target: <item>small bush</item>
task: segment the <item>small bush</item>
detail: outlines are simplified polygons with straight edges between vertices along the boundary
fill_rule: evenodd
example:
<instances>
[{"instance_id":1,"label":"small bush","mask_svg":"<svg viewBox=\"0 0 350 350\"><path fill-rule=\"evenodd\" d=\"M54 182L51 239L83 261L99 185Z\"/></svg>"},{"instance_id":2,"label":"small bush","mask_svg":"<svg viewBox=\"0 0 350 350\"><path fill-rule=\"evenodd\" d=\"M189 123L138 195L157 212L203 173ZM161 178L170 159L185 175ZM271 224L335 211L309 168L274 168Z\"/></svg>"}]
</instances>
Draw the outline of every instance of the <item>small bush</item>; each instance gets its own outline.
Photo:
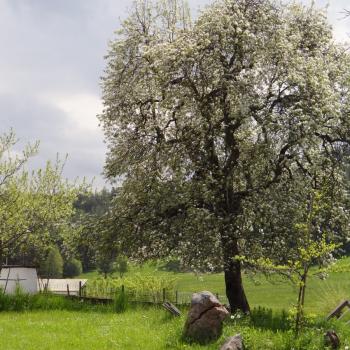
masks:
<instances>
[{"instance_id":1,"label":"small bush","mask_svg":"<svg viewBox=\"0 0 350 350\"><path fill-rule=\"evenodd\" d=\"M64 277L74 277L79 276L82 272L82 263L78 260L74 258L69 260L64 263L63 273Z\"/></svg>"}]
</instances>

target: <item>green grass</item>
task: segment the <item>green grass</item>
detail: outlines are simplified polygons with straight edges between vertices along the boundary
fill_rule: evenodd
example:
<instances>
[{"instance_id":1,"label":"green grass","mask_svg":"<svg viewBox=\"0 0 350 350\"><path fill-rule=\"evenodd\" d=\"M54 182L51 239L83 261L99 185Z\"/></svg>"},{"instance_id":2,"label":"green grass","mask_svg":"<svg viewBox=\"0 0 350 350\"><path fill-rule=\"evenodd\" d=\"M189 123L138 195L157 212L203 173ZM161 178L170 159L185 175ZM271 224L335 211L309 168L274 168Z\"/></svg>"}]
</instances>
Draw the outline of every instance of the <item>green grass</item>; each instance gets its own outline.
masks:
<instances>
[{"instance_id":1,"label":"green grass","mask_svg":"<svg viewBox=\"0 0 350 350\"><path fill-rule=\"evenodd\" d=\"M217 350L228 336L241 333L244 339L247 350L323 350L323 334L328 329L335 329L339 335L342 343L341 350L350 345L350 327L342 321L325 322L325 316L339 301L350 298L350 273L341 268L331 274L325 282L313 276L308 284L306 306L308 316L311 321L299 338L295 339L292 328L279 327L281 323L276 315L283 309L288 310L292 307L296 299L297 292L291 284L275 279L272 284L262 276L257 276L254 281L250 277L244 276L244 283L251 306L263 306L273 309L273 316L269 313L255 318L254 325L248 319L228 320L225 324L222 337L215 342L205 346L187 343L181 338L187 310L183 308L183 316L175 319L160 307L130 307L123 313L116 313L112 306L99 306L87 305L53 296L46 300L44 294L34 298L33 309L22 312L0 312L0 350L7 350L57 350L80 349L97 350L112 349L131 350L135 349L152 350L170 349L203 350ZM133 266L128 276L138 273L177 277L177 290L191 292L202 290L209 290L224 294L223 274L206 274L198 276L191 273L172 273L160 270L156 264L148 264L141 267ZM97 273L93 272L83 277L93 278L97 277ZM346 266L350 260L346 259L339 264Z\"/></svg>"},{"instance_id":2,"label":"green grass","mask_svg":"<svg viewBox=\"0 0 350 350\"><path fill-rule=\"evenodd\" d=\"M228 319L224 326L223 335L215 342L205 346L185 342L182 338L182 330L188 310L184 309L182 317L174 318L160 307L130 307L123 313L116 313L112 306L100 306L84 305L52 296L45 303L44 296L38 296L37 302L30 311L18 312L0 312L0 350L7 350L51 350L82 349L97 350L112 349L131 350L135 349L152 350L170 349L203 350L217 350L228 336L241 333L244 339L247 350L323 350L323 334L328 329L335 329L340 337L342 344L340 350L350 345L350 327L342 321L325 322L325 315L342 300L350 298L350 275L347 268L339 268L324 281L311 277L308 285L306 307L309 322L300 337L296 340L288 320L282 322L278 315L282 309L289 310L296 300L297 290L289 283L275 279L272 284L262 276L256 276L255 281L245 275L244 283L251 307L261 306L273 309L273 313L264 311L251 319L243 318L232 320ZM176 287L179 291L193 292L201 290L209 290L215 293L224 294L223 274L211 274L195 275L191 273L172 273L161 270L156 264L147 264L141 267L133 266L127 276L138 274L178 277ZM87 278L97 278L96 271L81 276ZM345 259L338 266L348 266L350 259Z\"/></svg>"},{"instance_id":3,"label":"green grass","mask_svg":"<svg viewBox=\"0 0 350 350\"><path fill-rule=\"evenodd\" d=\"M20 313L8 312L0 313L0 349L5 350L66 350L70 349L81 350L101 350L117 349L126 350L141 349L146 350L179 349L197 350L204 349L217 350L227 337L240 332L245 340L247 350L285 350L310 349L319 350L324 349L322 345L324 328L321 324L315 328L307 329L300 339L295 341L292 331L273 331L265 328L249 326L245 320L236 323L230 320L225 326L223 334L219 340L206 346L185 343L181 337L185 316L174 318L161 309L152 307L152 308L130 309L122 314L94 311L69 311L59 310L26 312ZM349 344L350 334L349 328L338 323L331 326L336 328L342 339L342 349Z\"/></svg>"}]
</instances>

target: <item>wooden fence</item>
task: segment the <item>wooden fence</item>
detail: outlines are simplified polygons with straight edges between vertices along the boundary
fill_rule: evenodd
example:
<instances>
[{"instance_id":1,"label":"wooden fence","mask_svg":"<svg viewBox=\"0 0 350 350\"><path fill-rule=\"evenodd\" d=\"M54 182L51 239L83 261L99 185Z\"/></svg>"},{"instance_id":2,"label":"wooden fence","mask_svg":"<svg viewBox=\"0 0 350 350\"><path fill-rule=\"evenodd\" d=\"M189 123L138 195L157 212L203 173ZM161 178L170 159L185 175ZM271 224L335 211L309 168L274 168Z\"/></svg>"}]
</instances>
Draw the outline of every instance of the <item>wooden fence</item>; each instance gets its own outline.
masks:
<instances>
[{"instance_id":1,"label":"wooden fence","mask_svg":"<svg viewBox=\"0 0 350 350\"><path fill-rule=\"evenodd\" d=\"M190 305L193 292L187 292L175 290L166 290L166 289L147 291L138 291L132 290L123 285L118 288L111 288L100 290L90 291L87 284L83 286L80 285L78 297L94 302L107 303L113 301L115 297L120 293L125 293L127 297L128 301L137 303L154 304L162 304L167 301L177 305ZM221 303L228 304L227 297L218 293L214 293Z\"/></svg>"}]
</instances>

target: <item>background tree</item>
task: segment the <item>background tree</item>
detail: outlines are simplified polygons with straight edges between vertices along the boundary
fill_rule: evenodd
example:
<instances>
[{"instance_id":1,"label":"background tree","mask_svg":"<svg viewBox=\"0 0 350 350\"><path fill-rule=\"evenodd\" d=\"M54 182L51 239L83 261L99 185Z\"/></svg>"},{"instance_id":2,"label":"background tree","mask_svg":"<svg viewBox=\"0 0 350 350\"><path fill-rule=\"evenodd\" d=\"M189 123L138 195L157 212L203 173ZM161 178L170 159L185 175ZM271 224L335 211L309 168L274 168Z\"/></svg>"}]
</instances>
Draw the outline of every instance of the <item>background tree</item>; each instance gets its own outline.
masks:
<instances>
[{"instance_id":1,"label":"background tree","mask_svg":"<svg viewBox=\"0 0 350 350\"><path fill-rule=\"evenodd\" d=\"M42 270L40 272L41 276L46 278L48 279L52 278L57 279L62 278L63 274L63 259L57 247L52 247L49 251L47 257L42 266L40 270Z\"/></svg>"},{"instance_id":2,"label":"background tree","mask_svg":"<svg viewBox=\"0 0 350 350\"><path fill-rule=\"evenodd\" d=\"M124 255L121 254L117 256L115 263L115 271L119 273L120 278L124 278L123 277L126 272L128 272L128 258Z\"/></svg>"},{"instance_id":3,"label":"background tree","mask_svg":"<svg viewBox=\"0 0 350 350\"><path fill-rule=\"evenodd\" d=\"M108 213L112 199L115 194L115 190L102 189L101 191L92 192L79 194L77 199L74 204L75 213L72 219L72 223L77 229L72 233L65 236L64 244L69 256L78 256L82 263L83 271L86 272L92 269L96 268L96 254L100 241L102 228L97 224L101 218Z\"/></svg>"},{"instance_id":4,"label":"background tree","mask_svg":"<svg viewBox=\"0 0 350 350\"><path fill-rule=\"evenodd\" d=\"M106 254L97 254L96 261L97 268L99 273L103 274L104 278L107 278L108 275L113 274L116 270L115 260L115 256Z\"/></svg>"},{"instance_id":5,"label":"background tree","mask_svg":"<svg viewBox=\"0 0 350 350\"><path fill-rule=\"evenodd\" d=\"M78 260L74 258L72 258L65 262L64 261L63 272L63 276L66 277L70 277L68 278L79 276L82 272L82 263Z\"/></svg>"},{"instance_id":6,"label":"background tree","mask_svg":"<svg viewBox=\"0 0 350 350\"><path fill-rule=\"evenodd\" d=\"M57 160L55 164L48 162L45 168L30 172L24 170L30 158L37 152L38 144L28 145L20 155L15 155L14 148L17 141L15 135L12 131L7 134L0 136L0 266L4 263L6 258L9 263L23 263L38 264L47 253L47 247L52 244L56 244L63 240L63 235L74 232L74 228L69 224L74 211L73 204L79 192L85 191L86 185L71 184L62 178L64 162Z\"/></svg>"},{"instance_id":7,"label":"background tree","mask_svg":"<svg viewBox=\"0 0 350 350\"><path fill-rule=\"evenodd\" d=\"M349 140L348 100L349 58L343 49L334 44L330 27L322 11L297 5L281 5L269 0L225 0L216 2L204 11L192 27L185 4L174 1L160 1L153 5L146 1L137 1L132 14L123 24L118 37L111 45L106 72L103 82L104 111L100 117L109 147L106 164L106 174L111 179L124 178L120 194L114 202L114 213L105 224L106 239L138 258L181 256L183 265L207 267L223 265L225 276L226 292L232 311L239 309L249 312L249 305L243 287L241 275L241 260L234 258L246 250L251 252L264 237L252 237L251 220L244 215L246 207L253 198L269 200L265 193L272 193L277 186L293 182L295 175L309 177L309 169L317 160L335 158L331 151L334 147Z\"/></svg>"}]
</instances>

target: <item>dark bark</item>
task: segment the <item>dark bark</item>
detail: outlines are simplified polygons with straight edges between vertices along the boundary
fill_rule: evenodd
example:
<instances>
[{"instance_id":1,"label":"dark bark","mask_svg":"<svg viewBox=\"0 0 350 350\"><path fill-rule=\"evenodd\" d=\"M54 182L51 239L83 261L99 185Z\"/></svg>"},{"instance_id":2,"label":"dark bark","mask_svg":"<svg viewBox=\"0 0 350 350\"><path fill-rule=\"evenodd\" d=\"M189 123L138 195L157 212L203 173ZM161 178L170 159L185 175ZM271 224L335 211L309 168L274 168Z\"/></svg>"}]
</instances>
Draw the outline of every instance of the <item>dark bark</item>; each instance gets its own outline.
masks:
<instances>
[{"instance_id":1,"label":"dark bark","mask_svg":"<svg viewBox=\"0 0 350 350\"><path fill-rule=\"evenodd\" d=\"M225 261L224 274L225 278L226 294L230 305L231 313L235 313L239 310L245 313L250 313L250 307L244 290L242 278L241 262L233 257L239 253L236 240L233 244L232 251L230 248L231 254L225 256Z\"/></svg>"},{"instance_id":2,"label":"dark bark","mask_svg":"<svg viewBox=\"0 0 350 350\"><path fill-rule=\"evenodd\" d=\"M306 285L306 281L308 272L308 268L304 268L304 271L300 281L299 294L298 296L297 311L296 319L295 330L296 335L298 335L303 325L304 311L305 295Z\"/></svg>"},{"instance_id":3,"label":"dark bark","mask_svg":"<svg viewBox=\"0 0 350 350\"><path fill-rule=\"evenodd\" d=\"M244 313L249 313L250 309L243 285L241 263L236 257L240 255L238 241L240 226L236 220L242 212L242 202L244 197L234 193L232 187L226 184L234 183L232 178L227 182L227 177L220 193L224 195L221 202L217 207L222 216L226 216L224 220L225 224L221 228L221 240L223 253L224 271L226 293L230 306L231 314L241 310Z\"/></svg>"}]
</instances>

